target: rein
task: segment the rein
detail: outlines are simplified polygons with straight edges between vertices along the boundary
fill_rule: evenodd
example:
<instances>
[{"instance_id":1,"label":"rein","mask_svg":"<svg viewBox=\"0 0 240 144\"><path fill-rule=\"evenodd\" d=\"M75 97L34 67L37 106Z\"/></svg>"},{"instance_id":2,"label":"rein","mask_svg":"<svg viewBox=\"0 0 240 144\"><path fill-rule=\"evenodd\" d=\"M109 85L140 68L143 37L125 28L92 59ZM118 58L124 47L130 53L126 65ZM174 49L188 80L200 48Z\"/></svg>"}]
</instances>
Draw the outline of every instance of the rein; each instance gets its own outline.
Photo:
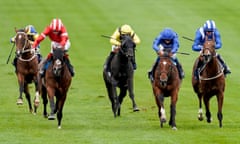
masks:
<instances>
[{"instance_id":1,"label":"rein","mask_svg":"<svg viewBox=\"0 0 240 144\"><path fill-rule=\"evenodd\" d=\"M223 68L219 71L218 72L215 76L211 77L207 77L205 78L200 75L201 72L203 71L207 64L204 64L204 65L200 72L199 73L199 77L198 75L199 79L199 80L203 80L206 81L215 79L219 77L224 74L223 71L224 69ZM216 57L216 56L217 55L213 56Z\"/></svg>"}]
</instances>

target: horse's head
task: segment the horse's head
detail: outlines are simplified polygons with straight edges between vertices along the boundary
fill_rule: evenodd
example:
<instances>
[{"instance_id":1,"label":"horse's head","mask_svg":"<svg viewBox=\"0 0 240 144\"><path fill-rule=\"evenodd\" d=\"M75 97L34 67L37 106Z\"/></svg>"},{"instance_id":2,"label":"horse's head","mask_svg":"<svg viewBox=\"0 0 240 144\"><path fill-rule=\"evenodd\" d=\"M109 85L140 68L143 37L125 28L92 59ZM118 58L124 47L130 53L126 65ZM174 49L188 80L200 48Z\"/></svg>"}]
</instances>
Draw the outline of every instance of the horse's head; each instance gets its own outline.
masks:
<instances>
[{"instance_id":1,"label":"horse's head","mask_svg":"<svg viewBox=\"0 0 240 144\"><path fill-rule=\"evenodd\" d=\"M19 32L16 33L15 40L16 50L16 54L19 56L23 54L28 52L33 53L32 48L31 50L31 45L29 41L26 33L24 32L19 31Z\"/></svg>"},{"instance_id":2,"label":"horse's head","mask_svg":"<svg viewBox=\"0 0 240 144\"><path fill-rule=\"evenodd\" d=\"M123 35L125 36L121 36L121 47L120 52L127 57L132 57L134 56L134 52L136 45L133 40L131 36L127 35Z\"/></svg>"},{"instance_id":3,"label":"horse's head","mask_svg":"<svg viewBox=\"0 0 240 144\"><path fill-rule=\"evenodd\" d=\"M163 56L161 57L160 58L160 59L158 67L156 71L157 71L157 75L155 75L155 78L159 79L156 81L159 81L160 86L165 87L167 86L169 79L173 70L173 64L171 58L168 56Z\"/></svg>"},{"instance_id":4,"label":"horse's head","mask_svg":"<svg viewBox=\"0 0 240 144\"><path fill-rule=\"evenodd\" d=\"M53 51L53 74L58 77L62 76L61 75L62 69L63 69L64 61L63 59L64 55L64 50L63 50L60 48L54 48Z\"/></svg>"},{"instance_id":5,"label":"horse's head","mask_svg":"<svg viewBox=\"0 0 240 144\"><path fill-rule=\"evenodd\" d=\"M203 43L203 47L201 55L203 59L203 62L206 63L207 63L212 60L213 57L216 56L215 46L215 42L214 38L210 40L209 41L206 37L204 44Z\"/></svg>"}]
</instances>

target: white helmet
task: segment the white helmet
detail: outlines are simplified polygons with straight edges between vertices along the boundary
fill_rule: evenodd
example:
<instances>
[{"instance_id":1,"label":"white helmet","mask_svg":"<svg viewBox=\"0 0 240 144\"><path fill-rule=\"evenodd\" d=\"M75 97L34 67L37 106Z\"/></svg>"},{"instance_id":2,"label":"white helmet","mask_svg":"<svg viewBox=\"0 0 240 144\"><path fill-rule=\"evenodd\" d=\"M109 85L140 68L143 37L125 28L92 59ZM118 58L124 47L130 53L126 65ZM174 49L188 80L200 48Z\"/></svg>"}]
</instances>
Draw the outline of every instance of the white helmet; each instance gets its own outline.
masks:
<instances>
[{"instance_id":1,"label":"white helmet","mask_svg":"<svg viewBox=\"0 0 240 144\"><path fill-rule=\"evenodd\" d=\"M54 18L51 23L50 26L50 28L54 31L59 32L63 26L63 24L61 20L62 19L56 18Z\"/></svg>"}]
</instances>

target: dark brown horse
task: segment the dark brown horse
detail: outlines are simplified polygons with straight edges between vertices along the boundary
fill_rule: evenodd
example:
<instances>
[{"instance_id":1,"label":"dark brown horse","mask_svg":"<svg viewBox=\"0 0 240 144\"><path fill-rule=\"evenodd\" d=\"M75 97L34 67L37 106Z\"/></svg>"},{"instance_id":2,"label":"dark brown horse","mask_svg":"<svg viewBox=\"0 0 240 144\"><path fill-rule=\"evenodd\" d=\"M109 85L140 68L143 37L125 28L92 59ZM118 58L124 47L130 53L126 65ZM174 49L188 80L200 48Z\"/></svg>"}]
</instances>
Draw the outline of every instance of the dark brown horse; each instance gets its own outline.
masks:
<instances>
[{"instance_id":1,"label":"dark brown horse","mask_svg":"<svg viewBox=\"0 0 240 144\"><path fill-rule=\"evenodd\" d=\"M132 105L133 109L134 112L139 110L135 101L134 94L134 86L133 82L134 74L133 66L131 61L134 56L135 44L130 36L124 36L122 40L121 47L119 51L114 57L111 63L111 68L112 76L113 77L109 78L107 70L104 68L103 72L103 76L106 88L107 88L108 95L112 105L112 109L114 116L114 117L119 116L120 116L120 110L122 102L127 93L128 90L129 94L129 95L132 101ZM117 92L117 88L119 88L120 89L119 94Z\"/></svg>"},{"instance_id":2,"label":"dark brown horse","mask_svg":"<svg viewBox=\"0 0 240 144\"><path fill-rule=\"evenodd\" d=\"M158 107L158 114L160 121L160 126L163 127L163 123L167 122L166 121L166 117L164 105L164 98L170 96L170 114L169 125L173 128L171 129L176 130L176 124L175 120L176 110L176 106L178 98L178 93L180 88L181 82L181 78L180 80L177 68L172 59L169 55L171 54L167 53L166 53L162 56L160 56L160 60L156 69L154 73L154 79L152 83L153 92L154 94L156 103Z\"/></svg>"},{"instance_id":3,"label":"dark brown horse","mask_svg":"<svg viewBox=\"0 0 240 144\"><path fill-rule=\"evenodd\" d=\"M223 69L217 59L217 57L215 49L215 42L214 37L211 41L206 38L203 47L202 52L198 58L197 58L193 67L192 78L192 85L194 90L198 97L199 101L199 107L198 118L201 122L203 120L202 99L203 99L205 105L207 121L209 124L211 121L210 102L210 98L216 95L218 104L218 110L217 115L219 122L219 127L222 127L222 117L223 119L222 110L223 102L224 98L225 82L225 78L223 73ZM199 71L199 75L197 80L195 76L194 77L194 73L196 69L199 62L203 64L202 68Z\"/></svg>"},{"instance_id":4,"label":"dark brown horse","mask_svg":"<svg viewBox=\"0 0 240 144\"><path fill-rule=\"evenodd\" d=\"M24 91L27 100L28 102L30 112L32 112L33 111L32 107L30 94L28 85L33 82L34 82L36 95L34 100L34 113L36 113L37 108L39 104L39 98L38 83L37 78L38 74L38 59L35 52L36 51L31 48L31 45L27 37L26 33L22 32L17 32L17 33L15 37L16 53L17 60L16 65L16 74L18 79L19 89L20 94L18 100L17 99L17 104L19 105L23 104L22 92L23 93Z\"/></svg>"},{"instance_id":5,"label":"dark brown horse","mask_svg":"<svg viewBox=\"0 0 240 144\"><path fill-rule=\"evenodd\" d=\"M47 70L46 71L45 77L39 79L41 93L43 101L44 108L43 115L49 119L50 120L54 120L55 118L55 114L57 113L58 126L59 130L61 127L62 113L65 101L67 97L67 93L69 88L71 84L72 77L67 66L65 62L64 54L63 50L59 48L55 48L53 51L53 56L52 61L49 65ZM47 112L47 107L48 99L50 102L50 107L51 111L49 116Z\"/></svg>"}]
</instances>

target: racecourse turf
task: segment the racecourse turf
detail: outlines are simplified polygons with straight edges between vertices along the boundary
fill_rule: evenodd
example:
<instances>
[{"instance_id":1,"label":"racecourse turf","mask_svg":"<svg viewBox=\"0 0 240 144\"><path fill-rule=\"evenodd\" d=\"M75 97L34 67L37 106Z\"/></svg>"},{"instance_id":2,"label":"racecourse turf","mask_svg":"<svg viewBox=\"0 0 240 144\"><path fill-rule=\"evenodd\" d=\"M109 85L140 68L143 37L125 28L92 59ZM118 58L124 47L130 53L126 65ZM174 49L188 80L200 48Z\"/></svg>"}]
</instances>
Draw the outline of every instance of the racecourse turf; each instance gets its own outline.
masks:
<instances>
[{"instance_id":1,"label":"racecourse turf","mask_svg":"<svg viewBox=\"0 0 240 144\"><path fill-rule=\"evenodd\" d=\"M240 127L239 108L239 65L238 58L239 50L238 46L240 31L239 11L240 7L237 0L212 0L206 1L190 0L170 0L166 1L158 0L47 0L10 0L2 1L0 3L0 33L1 37L0 46L0 135L0 143L23 144L27 143L41 144L45 143L54 144L66 143L103 144L148 144L162 143L166 144L187 143L209 143L213 144L228 143L239 143ZM49 24L53 17L60 17L67 28L72 45L69 52L71 61L75 68L76 75L73 79L63 111L62 130L57 130L57 121L49 121L43 118L41 104L36 115L29 114L26 99L23 106L17 106L16 101L19 93L17 80L11 62L14 56L13 52L9 64L5 64L11 50L10 37L14 36L14 27L20 28L28 24L33 24L39 33ZM218 127L216 98L211 98L211 109L213 122L209 124L205 120L201 122L197 120L198 100L191 87L191 74L193 63L198 54L191 50L192 42L181 38L185 36L193 39L195 32L207 19L214 19L221 34L223 45L219 52L231 68L232 74L227 77L223 113L223 128ZM186 76L182 83L178 98L176 121L178 130L174 131L166 124L160 129L157 109L152 92L151 86L147 77L147 72L155 61L156 55L151 47L154 39L164 27L171 27L178 33L180 44L179 52L185 52L191 55L177 55L183 66ZM135 72L135 98L141 112L133 113L131 107L131 102L128 96L123 100L121 117L114 119L102 76L103 64L111 49L108 39L101 37L101 35L111 35L116 28L125 23L130 24L141 39L141 44L137 46L136 57L138 68ZM48 38L41 43L41 52L45 57L49 51L50 42ZM169 98L165 98L165 105L167 112L167 118L169 118ZM31 84L32 98L34 87Z\"/></svg>"}]
</instances>

